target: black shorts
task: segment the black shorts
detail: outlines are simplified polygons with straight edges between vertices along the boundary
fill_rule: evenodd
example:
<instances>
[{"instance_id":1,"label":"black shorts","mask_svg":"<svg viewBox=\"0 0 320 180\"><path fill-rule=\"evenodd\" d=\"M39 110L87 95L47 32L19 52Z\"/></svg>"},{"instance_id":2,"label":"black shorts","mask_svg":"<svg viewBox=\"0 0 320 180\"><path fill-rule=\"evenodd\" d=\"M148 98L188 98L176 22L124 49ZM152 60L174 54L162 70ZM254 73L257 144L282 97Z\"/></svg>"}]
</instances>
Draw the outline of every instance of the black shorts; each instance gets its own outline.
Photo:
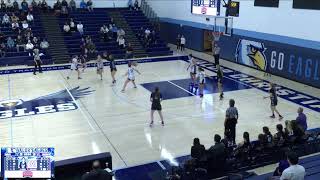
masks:
<instances>
[{"instance_id":1,"label":"black shorts","mask_svg":"<svg viewBox=\"0 0 320 180\"><path fill-rule=\"evenodd\" d=\"M111 68L110 70L111 72L116 71L118 70L115 68Z\"/></svg>"},{"instance_id":2,"label":"black shorts","mask_svg":"<svg viewBox=\"0 0 320 180\"><path fill-rule=\"evenodd\" d=\"M271 100L271 106L275 107L276 105L277 107L277 100Z\"/></svg>"},{"instance_id":3,"label":"black shorts","mask_svg":"<svg viewBox=\"0 0 320 180\"><path fill-rule=\"evenodd\" d=\"M126 80L131 81L135 81L135 79L129 79L129 78Z\"/></svg>"},{"instance_id":4,"label":"black shorts","mask_svg":"<svg viewBox=\"0 0 320 180\"><path fill-rule=\"evenodd\" d=\"M199 84L204 85L205 84L204 80L205 82L204 78L200 83L199 81Z\"/></svg>"},{"instance_id":5,"label":"black shorts","mask_svg":"<svg viewBox=\"0 0 320 180\"><path fill-rule=\"evenodd\" d=\"M151 109L152 110L159 111L163 110L162 109L161 105L157 104L152 104Z\"/></svg>"}]
</instances>

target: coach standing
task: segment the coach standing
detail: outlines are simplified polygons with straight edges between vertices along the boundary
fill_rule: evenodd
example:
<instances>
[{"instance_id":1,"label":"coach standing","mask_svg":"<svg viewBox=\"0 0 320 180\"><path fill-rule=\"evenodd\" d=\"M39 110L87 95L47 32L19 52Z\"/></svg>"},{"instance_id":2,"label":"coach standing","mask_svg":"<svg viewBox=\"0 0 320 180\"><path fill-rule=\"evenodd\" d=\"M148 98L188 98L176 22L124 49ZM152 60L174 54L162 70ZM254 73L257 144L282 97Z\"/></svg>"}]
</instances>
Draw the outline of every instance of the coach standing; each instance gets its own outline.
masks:
<instances>
[{"instance_id":1,"label":"coach standing","mask_svg":"<svg viewBox=\"0 0 320 180\"><path fill-rule=\"evenodd\" d=\"M215 61L215 65L219 65L220 53L221 48L219 47L217 43L214 43L213 54Z\"/></svg>"},{"instance_id":2,"label":"coach standing","mask_svg":"<svg viewBox=\"0 0 320 180\"><path fill-rule=\"evenodd\" d=\"M236 126L238 119L238 111L236 107L234 107L235 105L235 101L234 99L230 99L229 102L229 107L226 111L226 116L224 124L225 128L225 133L228 132L229 132L234 142L237 142L235 141L236 133Z\"/></svg>"}]
</instances>

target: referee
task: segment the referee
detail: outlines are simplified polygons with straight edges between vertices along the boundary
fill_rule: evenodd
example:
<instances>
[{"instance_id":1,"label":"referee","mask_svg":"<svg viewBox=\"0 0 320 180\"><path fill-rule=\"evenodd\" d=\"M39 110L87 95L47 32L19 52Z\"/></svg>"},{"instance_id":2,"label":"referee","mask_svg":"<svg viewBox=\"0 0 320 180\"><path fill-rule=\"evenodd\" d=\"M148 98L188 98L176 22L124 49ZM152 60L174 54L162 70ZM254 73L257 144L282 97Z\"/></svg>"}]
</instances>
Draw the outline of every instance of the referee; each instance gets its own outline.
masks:
<instances>
[{"instance_id":1,"label":"referee","mask_svg":"<svg viewBox=\"0 0 320 180\"><path fill-rule=\"evenodd\" d=\"M225 128L225 133L230 133L230 135L234 142L237 142L235 141L236 133L236 126L238 119L238 111L236 107L234 107L235 105L235 101L234 99L230 99L229 102L229 107L226 111L226 116L224 124Z\"/></svg>"}]
</instances>

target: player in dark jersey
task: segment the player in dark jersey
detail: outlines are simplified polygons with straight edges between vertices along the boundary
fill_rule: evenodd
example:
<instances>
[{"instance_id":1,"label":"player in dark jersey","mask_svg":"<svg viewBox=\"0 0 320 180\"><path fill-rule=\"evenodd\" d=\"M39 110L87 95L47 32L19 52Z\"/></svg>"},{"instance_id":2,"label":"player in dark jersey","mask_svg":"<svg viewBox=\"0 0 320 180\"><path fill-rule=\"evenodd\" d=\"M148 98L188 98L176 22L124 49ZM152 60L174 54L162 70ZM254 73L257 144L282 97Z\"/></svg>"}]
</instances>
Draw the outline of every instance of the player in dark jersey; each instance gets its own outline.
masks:
<instances>
[{"instance_id":1,"label":"player in dark jersey","mask_svg":"<svg viewBox=\"0 0 320 180\"><path fill-rule=\"evenodd\" d=\"M217 83L218 87L218 91L220 94L220 99L221 101L224 97L222 96L224 96L223 89L223 72L220 66L221 65L217 65L217 81L218 81Z\"/></svg>"},{"instance_id":2,"label":"player in dark jersey","mask_svg":"<svg viewBox=\"0 0 320 180\"><path fill-rule=\"evenodd\" d=\"M275 116L274 112L276 112L278 114L279 118L279 120L283 119L283 117L276 108L276 107L278 103L277 95L276 92L276 88L275 84L271 83L270 84L270 88L269 93L270 95L266 97L263 98L270 98L271 103L270 108L271 106L272 116L271 114L270 118L275 118Z\"/></svg>"},{"instance_id":3,"label":"player in dark jersey","mask_svg":"<svg viewBox=\"0 0 320 180\"><path fill-rule=\"evenodd\" d=\"M117 71L115 61L112 55L109 55L110 64L110 68L112 80L112 84L115 84L116 83L115 76L115 75Z\"/></svg>"},{"instance_id":4,"label":"player in dark jersey","mask_svg":"<svg viewBox=\"0 0 320 180\"><path fill-rule=\"evenodd\" d=\"M151 117L150 128L153 124L154 120L154 113L156 110L159 114L161 121L162 126L164 126L164 122L162 112L162 105L161 107L162 95L158 87L156 87L154 91L154 93L153 91L150 97L150 101L152 102L151 109Z\"/></svg>"},{"instance_id":5,"label":"player in dark jersey","mask_svg":"<svg viewBox=\"0 0 320 180\"><path fill-rule=\"evenodd\" d=\"M87 67L86 55L80 55L79 58L79 62L82 68L82 72L84 72L84 71Z\"/></svg>"}]
</instances>

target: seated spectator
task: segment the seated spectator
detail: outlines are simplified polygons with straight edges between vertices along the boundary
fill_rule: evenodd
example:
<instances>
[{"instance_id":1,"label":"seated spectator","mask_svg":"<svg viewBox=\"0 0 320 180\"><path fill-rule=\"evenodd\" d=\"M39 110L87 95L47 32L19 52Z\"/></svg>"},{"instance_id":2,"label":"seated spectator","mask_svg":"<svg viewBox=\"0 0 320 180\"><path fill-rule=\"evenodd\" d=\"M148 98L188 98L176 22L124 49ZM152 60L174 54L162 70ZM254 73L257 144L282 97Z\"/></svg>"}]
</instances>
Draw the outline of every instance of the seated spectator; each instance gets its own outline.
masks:
<instances>
[{"instance_id":1,"label":"seated spectator","mask_svg":"<svg viewBox=\"0 0 320 180\"><path fill-rule=\"evenodd\" d=\"M33 52L34 46L31 41L32 40L28 40L28 41L25 47L27 49L25 50L29 52L29 56L31 56L32 52Z\"/></svg>"},{"instance_id":2,"label":"seated spectator","mask_svg":"<svg viewBox=\"0 0 320 180\"><path fill-rule=\"evenodd\" d=\"M191 157L198 160L202 159L205 155L205 149L204 145L200 144L200 142L199 138L194 138L193 145L191 148Z\"/></svg>"},{"instance_id":3,"label":"seated spectator","mask_svg":"<svg viewBox=\"0 0 320 180\"><path fill-rule=\"evenodd\" d=\"M71 29L68 23L66 21L63 27L64 32L67 34L69 34Z\"/></svg>"},{"instance_id":4,"label":"seated spectator","mask_svg":"<svg viewBox=\"0 0 320 180\"><path fill-rule=\"evenodd\" d=\"M71 32L75 32L76 30L76 26L74 21L73 18L71 18L69 24Z\"/></svg>"},{"instance_id":5,"label":"seated spectator","mask_svg":"<svg viewBox=\"0 0 320 180\"><path fill-rule=\"evenodd\" d=\"M91 56L95 56L96 54L96 47L94 43L92 42L91 42L87 45L88 55Z\"/></svg>"},{"instance_id":6,"label":"seated spectator","mask_svg":"<svg viewBox=\"0 0 320 180\"><path fill-rule=\"evenodd\" d=\"M109 39L108 34L109 30L106 25L104 25L100 28L100 32L101 38L103 41L107 41Z\"/></svg>"},{"instance_id":7,"label":"seated spectator","mask_svg":"<svg viewBox=\"0 0 320 180\"><path fill-rule=\"evenodd\" d=\"M57 0L53 7L54 11L54 15L56 16L60 15L62 6L61 7L61 3L60 0Z\"/></svg>"},{"instance_id":8,"label":"seated spectator","mask_svg":"<svg viewBox=\"0 0 320 180\"><path fill-rule=\"evenodd\" d=\"M211 146L207 151L208 165L208 172L214 173L213 176L218 177L224 172L225 165L226 159L226 152L224 144L221 142L221 138L217 133L214 137L215 145Z\"/></svg>"},{"instance_id":9,"label":"seated spectator","mask_svg":"<svg viewBox=\"0 0 320 180\"><path fill-rule=\"evenodd\" d=\"M61 5L61 14L63 15L67 15L68 13L68 7L69 9L68 4L68 2L66 0L62 0Z\"/></svg>"},{"instance_id":10,"label":"seated spectator","mask_svg":"<svg viewBox=\"0 0 320 180\"><path fill-rule=\"evenodd\" d=\"M0 43L4 42L5 40L5 34L3 32L2 33L0 29Z\"/></svg>"},{"instance_id":11,"label":"seated spectator","mask_svg":"<svg viewBox=\"0 0 320 180\"><path fill-rule=\"evenodd\" d=\"M7 14L3 14L5 15L2 17L2 25L7 26L10 24L10 18Z\"/></svg>"},{"instance_id":12,"label":"seated spectator","mask_svg":"<svg viewBox=\"0 0 320 180\"><path fill-rule=\"evenodd\" d=\"M19 29L19 24L17 22L13 22L12 25L12 30L14 31L18 31Z\"/></svg>"},{"instance_id":13,"label":"seated spectator","mask_svg":"<svg viewBox=\"0 0 320 180\"><path fill-rule=\"evenodd\" d=\"M11 18L11 22L14 23L19 21L19 18L14 14L12 14Z\"/></svg>"},{"instance_id":14,"label":"seated spectator","mask_svg":"<svg viewBox=\"0 0 320 180\"><path fill-rule=\"evenodd\" d=\"M80 5L80 9L83 10L87 8L87 3L83 0L81 0Z\"/></svg>"},{"instance_id":15,"label":"seated spectator","mask_svg":"<svg viewBox=\"0 0 320 180\"><path fill-rule=\"evenodd\" d=\"M277 147L281 147L285 145L286 141L285 132L284 133L282 124L278 124L276 127L277 132L274 136L273 138L274 142L274 145Z\"/></svg>"},{"instance_id":16,"label":"seated spectator","mask_svg":"<svg viewBox=\"0 0 320 180\"><path fill-rule=\"evenodd\" d=\"M37 37L33 37L32 42L34 46L34 48L35 48L39 49L40 47L39 39Z\"/></svg>"},{"instance_id":17,"label":"seated spectator","mask_svg":"<svg viewBox=\"0 0 320 180\"><path fill-rule=\"evenodd\" d=\"M91 43L92 41L91 37L89 35L87 36L86 37L84 43L87 44Z\"/></svg>"},{"instance_id":18,"label":"seated spectator","mask_svg":"<svg viewBox=\"0 0 320 180\"><path fill-rule=\"evenodd\" d=\"M125 36L125 32L121 27L118 32L118 36L123 36L124 37Z\"/></svg>"},{"instance_id":19,"label":"seated spectator","mask_svg":"<svg viewBox=\"0 0 320 180\"><path fill-rule=\"evenodd\" d=\"M231 138L231 134L230 131L225 131L224 135L224 139L222 141L224 144L226 148L227 153L228 155L231 154L232 150L233 151L235 145L235 141L234 143L232 136Z\"/></svg>"},{"instance_id":20,"label":"seated spectator","mask_svg":"<svg viewBox=\"0 0 320 180\"><path fill-rule=\"evenodd\" d=\"M84 33L84 28L82 23L80 21L77 25L77 29L80 34L83 35Z\"/></svg>"},{"instance_id":21,"label":"seated spectator","mask_svg":"<svg viewBox=\"0 0 320 180\"><path fill-rule=\"evenodd\" d=\"M7 48L9 49L13 49L15 47L15 43L13 39L9 36L7 39Z\"/></svg>"},{"instance_id":22,"label":"seated spectator","mask_svg":"<svg viewBox=\"0 0 320 180\"><path fill-rule=\"evenodd\" d=\"M33 23L34 22L34 18L32 14L29 12L27 16L27 19L28 23Z\"/></svg>"},{"instance_id":23,"label":"seated spectator","mask_svg":"<svg viewBox=\"0 0 320 180\"><path fill-rule=\"evenodd\" d=\"M139 9L139 4L138 0L135 0L134 4L134 8L137 12L140 8Z\"/></svg>"},{"instance_id":24,"label":"seated spectator","mask_svg":"<svg viewBox=\"0 0 320 180\"><path fill-rule=\"evenodd\" d=\"M47 40L44 38L43 39L40 44L40 48L45 51L47 51L48 47L49 49L49 44Z\"/></svg>"},{"instance_id":25,"label":"seated spectator","mask_svg":"<svg viewBox=\"0 0 320 180\"><path fill-rule=\"evenodd\" d=\"M4 0L1 0L0 7L1 5L1 9L3 12L7 12L6 2L5 4Z\"/></svg>"},{"instance_id":26,"label":"seated spectator","mask_svg":"<svg viewBox=\"0 0 320 180\"><path fill-rule=\"evenodd\" d=\"M106 180L110 180L112 179L112 175L107 172L106 170L102 169L99 161L94 161L92 166L92 170L88 173L84 174L81 179L82 180L93 180L93 179L97 180L101 179Z\"/></svg>"},{"instance_id":27,"label":"seated spectator","mask_svg":"<svg viewBox=\"0 0 320 180\"><path fill-rule=\"evenodd\" d=\"M148 38L151 32L148 27L147 29L146 27L145 33L144 31L145 35L145 38Z\"/></svg>"},{"instance_id":28,"label":"seated spectator","mask_svg":"<svg viewBox=\"0 0 320 180\"><path fill-rule=\"evenodd\" d=\"M93 4L92 0L88 0L87 3L87 8L89 12L92 12L93 10Z\"/></svg>"},{"instance_id":29,"label":"seated spectator","mask_svg":"<svg viewBox=\"0 0 320 180\"><path fill-rule=\"evenodd\" d=\"M17 1L18 0L14 0L13 5L13 11L15 12L19 11L19 5Z\"/></svg>"},{"instance_id":30,"label":"seated spectator","mask_svg":"<svg viewBox=\"0 0 320 180\"><path fill-rule=\"evenodd\" d=\"M23 30L24 30L29 28L29 24L25 21L24 22L23 20L22 25Z\"/></svg>"},{"instance_id":31,"label":"seated spectator","mask_svg":"<svg viewBox=\"0 0 320 180\"><path fill-rule=\"evenodd\" d=\"M243 135L243 140L242 142L238 144L238 146L235 150L235 156L239 158L241 161L245 162L249 160L251 156L252 146L251 142L250 141L250 136L248 132L244 132ZM232 137L229 138L233 139ZM229 132L228 130L227 132Z\"/></svg>"},{"instance_id":32,"label":"seated spectator","mask_svg":"<svg viewBox=\"0 0 320 180\"><path fill-rule=\"evenodd\" d=\"M112 31L114 40L115 39L117 39L117 34L118 28L114 25L113 27L112 25Z\"/></svg>"},{"instance_id":33,"label":"seated spectator","mask_svg":"<svg viewBox=\"0 0 320 180\"><path fill-rule=\"evenodd\" d=\"M28 28L28 29L24 31L24 37L28 40L33 38L33 34L31 28Z\"/></svg>"},{"instance_id":34,"label":"seated spectator","mask_svg":"<svg viewBox=\"0 0 320 180\"><path fill-rule=\"evenodd\" d=\"M47 4L46 0L42 0L41 4L41 8L43 12L48 12L49 8L48 4Z\"/></svg>"},{"instance_id":35,"label":"seated spectator","mask_svg":"<svg viewBox=\"0 0 320 180\"><path fill-rule=\"evenodd\" d=\"M297 111L298 113L298 117L296 118L297 124L301 127L304 132L306 131L308 127L307 124L307 118L305 114L303 112L303 108L301 107L299 107Z\"/></svg>"},{"instance_id":36,"label":"seated spectator","mask_svg":"<svg viewBox=\"0 0 320 180\"><path fill-rule=\"evenodd\" d=\"M128 42L128 45L126 49L125 59L130 58L132 58L133 54L133 49L130 42L129 44Z\"/></svg>"},{"instance_id":37,"label":"seated spectator","mask_svg":"<svg viewBox=\"0 0 320 180\"><path fill-rule=\"evenodd\" d=\"M26 13L27 11L28 13L29 7L27 2L25 1L27 0L23 0L21 3L21 10Z\"/></svg>"},{"instance_id":38,"label":"seated spectator","mask_svg":"<svg viewBox=\"0 0 320 180\"><path fill-rule=\"evenodd\" d=\"M270 132L268 127L264 126L263 128L263 132L267 143L270 145L273 143L273 137L271 133L272 132Z\"/></svg>"},{"instance_id":39,"label":"seated spectator","mask_svg":"<svg viewBox=\"0 0 320 180\"><path fill-rule=\"evenodd\" d=\"M276 169L273 174L273 177L280 177L285 169L286 169L290 166L288 161L287 158L287 153L285 152L280 152L281 154L280 161L277 168ZM270 178L273 179L278 179L276 178Z\"/></svg>"},{"instance_id":40,"label":"seated spectator","mask_svg":"<svg viewBox=\"0 0 320 180\"><path fill-rule=\"evenodd\" d=\"M25 44L25 42L20 35L18 35L16 40L16 44L17 52L19 52L21 47L25 50L23 51L26 51Z\"/></svg>"},{"instance_id":41,"label":"seated spectator","mask_svg":"<svg viewBox=\"0 0 320 180\"><path fill-rule=\"evenodd\" d=\"M71 12L72 11L76 11L76 4L74 0L70 0L69 4Z\"/></svg>"},{"instance_id":42,"label":"seated spectator","mask_svg":"<svg viewBox=\"0 0 320 180\"><path fill-rule=\"evenodd\" d=\"M121 36L118 40L119 47L122 49L124 49L125 45L125 39Z\"/></svg>"},{"instance_id":43,"label":"seated spectator","mask_svg":"<svg viewBox=\"0 0 320 180\"><path fill-rule=\"evenodd\" d=\"M132 0L129 0L128 3L129 10L133 10L134 6Z\"/></svg>"},{"instance_id":44,"label":"seated spectator","mask_svg":"<svg viewBox=\"0 0 320 180\"><path fill-rule=\"evenodd\" d=\"M299 158L297 154L293 152L289 152L287 156L288 161L290 165L290 167L289 167L283 171L281 176L280 179L281 180L304 180L305 174L305 168L303 166L299 165L298 166Z\"/></svg>"},{"instance_id":45,"label":"seated spectator","mask_svg":"<svg viewBox=\"0 0 320 180\"><path fill-rule=\"evenodd\" d=\"M7 5L7 9L9 12L13 12L13 4L11 0L7 0L7 4L5 5Z\"/></svg>"},{"instance_id":46,"label":"seated spectator","mask_svg":"<svg viewBox=\"0 0 320 180\"><path fill-rule=\"evenodd\" d=\"M255 142L254 149L257 155L258 154L262 153L266 150L267 146L267 142L265 136L263 134L259 134L258 136L258 140L256 143Z\"/></svg>"},{"instance_id":47,"label":"seated spectator","mask_svg":"<svg viewBox=\"0 0 320 180\"><path fill-rule=\"evenodd\" d=\"M32 0L31 4L33 12L34 11L38 11L39 10L38 3L34 0Z\"/></svg>"},{"instance_id":48,"label":"seated spectator","mask_svg":"<svg viewBox=\"0 0 320 180\"><path fill-rule=\"evenodd\" d=\"M287 120L285 122L285 132L286 138L288 138L293 135L291 124L291 121Z\"/></svg>"},{"instance_id":49,"label":"seated spectator","mask_svg":"<svg viewBox=\"0 0 320 180\"><path fill-rule=\"evenodd\" d=\"M5 57L6 53L6 45L3 43L1 43L0 46L0 55L1 57Z\"/></svg>"},{"instance_id":50,"label":"seated spectator","mask_svg":"<svg viewBox=\"0 0 320 180\"><path fill-rule=\"evenodd\" d=\"M302 127L299 126L296 120L292 120L291 123L292 130L293 134L293 139L292 139L294 143L303 143L305 141L304 136L305 134L302 128Z\"/></svg>"}]
</instances>

